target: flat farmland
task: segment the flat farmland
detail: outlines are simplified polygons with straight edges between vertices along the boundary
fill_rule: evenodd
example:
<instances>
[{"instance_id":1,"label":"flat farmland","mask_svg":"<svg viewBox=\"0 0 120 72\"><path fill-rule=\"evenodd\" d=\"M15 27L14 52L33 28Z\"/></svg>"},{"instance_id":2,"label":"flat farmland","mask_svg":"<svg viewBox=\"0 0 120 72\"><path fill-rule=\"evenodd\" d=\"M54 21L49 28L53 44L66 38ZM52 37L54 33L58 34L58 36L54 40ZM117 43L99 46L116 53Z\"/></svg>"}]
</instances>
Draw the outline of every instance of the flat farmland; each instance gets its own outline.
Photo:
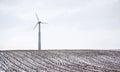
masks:
<instances>
[{"instance_id":1,"label":"flat farmland","mask_svg":"<svg viewBox=\"0 0 120 72\"><path fill-rule=\"evenodd\" d=\"M15 50L11 51L0 51L0 72L120 72L120 51L104 50Z\"/></svg>"}]
</instances>

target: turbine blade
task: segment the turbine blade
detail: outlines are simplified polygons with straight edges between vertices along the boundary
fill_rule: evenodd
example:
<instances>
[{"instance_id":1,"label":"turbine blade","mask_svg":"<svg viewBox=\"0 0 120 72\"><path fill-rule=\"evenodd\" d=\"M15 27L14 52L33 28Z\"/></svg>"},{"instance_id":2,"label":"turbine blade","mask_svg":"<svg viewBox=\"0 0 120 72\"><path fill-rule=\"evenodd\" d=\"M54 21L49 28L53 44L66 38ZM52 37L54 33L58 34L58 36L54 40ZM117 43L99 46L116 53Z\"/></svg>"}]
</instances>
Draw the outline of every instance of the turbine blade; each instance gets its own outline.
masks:
<instances>
[{"instance_id":1,"label":"turbine blade","mask_svg":"<svg viewBox=\"0 0 120 72\"><path fill-rule=\"evenodd\" d=\"M36 17L39 23L39 19L37 13L35 13Z\"/></svg>"},{"instance_id":2,"label":"turbine blade","mask_svg":"<svg viewBox=\"0 0 120 72\"><path fill-rule=\"evenodd\" d=\"M37 27L38 23L34 26L33 30Z\"/></svg>"}]
</instances>

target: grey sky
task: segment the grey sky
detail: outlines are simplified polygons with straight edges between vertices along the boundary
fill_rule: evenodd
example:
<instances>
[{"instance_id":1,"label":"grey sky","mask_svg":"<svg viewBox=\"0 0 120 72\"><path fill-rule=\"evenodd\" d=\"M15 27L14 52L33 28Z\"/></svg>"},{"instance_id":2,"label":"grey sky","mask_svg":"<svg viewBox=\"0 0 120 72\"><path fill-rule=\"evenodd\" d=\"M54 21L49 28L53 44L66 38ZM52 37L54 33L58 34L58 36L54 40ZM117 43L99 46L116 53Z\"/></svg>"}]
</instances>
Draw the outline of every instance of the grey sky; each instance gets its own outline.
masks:
<instances>
[{"instance_id":1,"label":"grey sky","mask_svg":"<svg viewBox=\"0 0 120 72\"><path fill-rule=\"evenodd\" d=\"M67 0L0 0L0 48L1 50L6 49L37 49L37 30L36 28L33 32L33 28L37 21L35 17L35 13L36 11L41 21L48 22L48 24L46 25L41 25L42 35L42 49L120 49L120 1L118 0Z\"/></svg>"}]
</instances>

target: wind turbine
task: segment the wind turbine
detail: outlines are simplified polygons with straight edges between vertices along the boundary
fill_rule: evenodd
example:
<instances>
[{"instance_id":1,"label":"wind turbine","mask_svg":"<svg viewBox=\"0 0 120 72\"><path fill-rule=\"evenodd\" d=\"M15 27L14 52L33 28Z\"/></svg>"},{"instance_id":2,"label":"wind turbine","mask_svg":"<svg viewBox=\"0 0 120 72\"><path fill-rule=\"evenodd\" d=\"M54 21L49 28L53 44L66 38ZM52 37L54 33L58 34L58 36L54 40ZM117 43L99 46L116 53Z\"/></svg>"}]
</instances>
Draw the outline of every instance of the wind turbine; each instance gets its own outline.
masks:
<instances>
[{"instance_id":1,"label":"wind turbine","mask_svg":"<svg viewBox=\"0 0 120 72\"><path fill-rule=\"evenodd\" d=\"M35 14L38 21L36 25L35 25L33 29L35 29L37 26L38 24L38 50L41 50L41 31L40 27L42 26L39 25L44 24L48 24L44 22L41 22L38 17L37 13Z\"/></svg>"}]
</instances>

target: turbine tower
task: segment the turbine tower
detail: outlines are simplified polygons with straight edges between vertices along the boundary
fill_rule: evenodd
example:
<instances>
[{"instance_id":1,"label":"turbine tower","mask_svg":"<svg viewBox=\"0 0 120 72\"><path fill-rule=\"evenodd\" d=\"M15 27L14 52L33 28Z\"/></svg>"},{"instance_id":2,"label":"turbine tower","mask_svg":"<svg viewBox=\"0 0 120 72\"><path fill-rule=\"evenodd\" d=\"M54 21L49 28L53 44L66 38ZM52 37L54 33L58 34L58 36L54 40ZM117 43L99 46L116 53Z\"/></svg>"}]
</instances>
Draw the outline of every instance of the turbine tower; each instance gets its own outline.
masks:
<instances>
[{"instance_id":1,"label":"turbine tower","mask_svg":"<svg viewBox=\"0 0 120 72\"><path fill-rule=\"evenodd\" d=\"M42 26L39 25L44 24L48 24L44 22L42 22L40 21L36 12L36 17L38 21L36 25L35 25L33 29L35 29L37 26L38 24L38 50L41 50L41 31L40 27Z\"/></svg>"}]
</instances>

